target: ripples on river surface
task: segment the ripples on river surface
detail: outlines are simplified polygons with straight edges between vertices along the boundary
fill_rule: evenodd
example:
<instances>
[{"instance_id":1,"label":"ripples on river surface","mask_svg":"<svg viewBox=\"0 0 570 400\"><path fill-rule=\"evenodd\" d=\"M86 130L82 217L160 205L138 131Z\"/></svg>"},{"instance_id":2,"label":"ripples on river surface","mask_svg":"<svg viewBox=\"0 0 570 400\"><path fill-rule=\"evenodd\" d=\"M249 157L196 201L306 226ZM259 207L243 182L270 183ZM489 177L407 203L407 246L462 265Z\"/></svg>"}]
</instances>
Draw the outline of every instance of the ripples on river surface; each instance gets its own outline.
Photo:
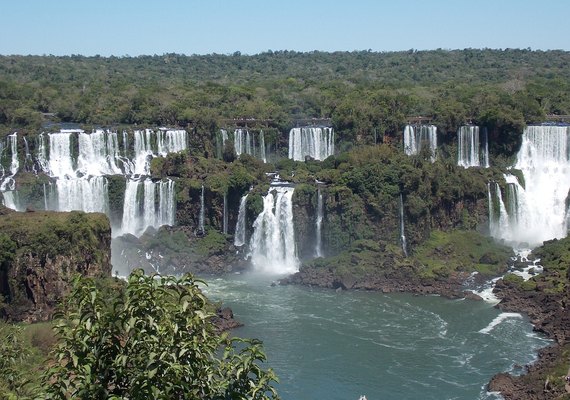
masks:
<instances>
[{"instance_id":1,"label":"ripples on river surface","mask_svg":"<svg viewBox=\"0 0 570 400\"><path fill-rule=\"evenodd\" d=\"M486 385L494 374L504 371L520 374L521 366L534 360L538 349L547 345L548 341L534 333L526 317L513 313L502 313L489 303L466 300L450 300L435 296L416 296L408 294L384 294L375 292L337 291L295 286L271 286L273 277L245 274L221 278L209 277L206 291L210 298L232 308L236 318L246 325L234 331L236 336L262 339L270 365L281 379L277 389L284 400L357 400L361 394L369 399L493 399L498 397L486 391Z\"/></svg>"}]
</instances>

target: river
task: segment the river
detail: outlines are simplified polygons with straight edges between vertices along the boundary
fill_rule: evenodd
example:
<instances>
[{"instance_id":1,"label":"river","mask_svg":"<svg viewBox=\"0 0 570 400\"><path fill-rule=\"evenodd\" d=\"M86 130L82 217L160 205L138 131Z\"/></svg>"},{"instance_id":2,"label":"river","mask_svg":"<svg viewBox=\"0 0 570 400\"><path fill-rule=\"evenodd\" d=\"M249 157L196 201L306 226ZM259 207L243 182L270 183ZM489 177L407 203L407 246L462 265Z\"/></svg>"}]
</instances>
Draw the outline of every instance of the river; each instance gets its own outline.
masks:
<instances>
[{"instance_id":1,"label":"river","mask_svg":"<svg viewBox=\"0 0 570 400\"><path fill-rule=\"evenodd\" d=\"M294 286L271 286L274 276L242 274L223 277L207 277L208 286L205 290L210 298L232 308L237 319L246 325L234 331L236 336L262 339L268 359L267 366L275 370L280 380L277 388L283 400L356 400L363 394L368 399L494 399L499 397L486 391L486 385L494 374L504 371L522 373L521 365L534 361L538 349L547 345L550 341L534 333L527 318L519 314L501 312L488 303L469 300L450 300L437 296L416 296L408 294L385 294L376 292L340 291Z\"/></svg>"}]
</instances>

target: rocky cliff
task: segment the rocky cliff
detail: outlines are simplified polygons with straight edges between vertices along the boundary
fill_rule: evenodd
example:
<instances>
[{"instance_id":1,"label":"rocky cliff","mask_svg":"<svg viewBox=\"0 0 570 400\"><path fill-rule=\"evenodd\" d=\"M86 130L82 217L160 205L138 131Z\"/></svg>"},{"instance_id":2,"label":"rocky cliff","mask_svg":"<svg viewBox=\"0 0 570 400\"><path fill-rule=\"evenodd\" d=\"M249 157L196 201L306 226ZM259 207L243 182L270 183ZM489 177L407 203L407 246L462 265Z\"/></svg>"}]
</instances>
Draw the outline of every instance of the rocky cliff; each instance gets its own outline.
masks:
<instances>
[{"instance_id":1,"label":"rocky cliff","mask_svg":"<svg viewBox=\"0 0 570 400\"><path fill-rule=\"evenodd\" d=\"M108 218L102 214L87 214L79 212L62 213L52 212L31 212L19 213L11 212L0 216L0 294L3 298L4 307L0 310L9 320L30 322L48 320L52 315L57 302L68 290L73 277L78 273L86 276L103 277L111 275L110 253L111 245L111 232Z\"/></svg>"}]
</instances>

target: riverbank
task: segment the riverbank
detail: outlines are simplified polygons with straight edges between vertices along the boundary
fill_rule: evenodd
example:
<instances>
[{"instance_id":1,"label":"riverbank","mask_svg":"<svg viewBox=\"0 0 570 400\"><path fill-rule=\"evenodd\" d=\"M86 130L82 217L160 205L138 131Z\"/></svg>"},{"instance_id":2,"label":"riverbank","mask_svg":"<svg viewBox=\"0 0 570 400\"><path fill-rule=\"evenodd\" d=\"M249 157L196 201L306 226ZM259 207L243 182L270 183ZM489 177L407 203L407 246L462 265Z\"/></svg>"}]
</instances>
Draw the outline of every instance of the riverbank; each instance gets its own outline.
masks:
<instances>
[{"instance_id":1,"label":"riverbank","mask_svg":"<svg viewBox=\"0 0 570 400\"><path fill-rule=\"evenodd\" d=\"M564 387L564 381L570 362L570 313L567 309L570 305L570 270L568 262L570 258L570 239L548 241L534 252L534 256L540 259L545 271L525 281L517 275L509 273L496 282L494 293L501 302L496 306L503 311L522 313L528 316L536 331L553 340L554 344L543 349L537 354L537 361L524 367L524 374L517 376L506 373L497 374L489 383L489 391L500 392L506 400L537 400L556 398L570 398ZM465 290L465 281L473 276L465 265L454 270L439 267L428 271L422 269L427 259L422 259L426 249L419 249L419 257L406 259L389 250L381 255L368 254L365 250L330 260L317 260L303 266L298 273L282 280L280 284L296 284L342 290L369 290L387 293L404 292L425 295L435 294L450 298L462 298L481 299L477 295ZM497 258L488 254L480 260L493 260L495 274L504 273ZM457 262L445 256L445 246L435 246L433 252L443 255L442 262L446 264ZM340 268L341 263L358 265L364 261L365 268ZM489 279L489 275L475 274L477 280ZM459 248L454 244L454 251Z\"/></svg>"},{"instance_id":2,"label":"riverbank","mask_svg":"<svg viewBox=\"0 0 570 400\"><path fill-rule=\"evenodd\" d=\"M515 376L505 373L497 374L489 384L489 390L500 392L506 400L514 400L570 399L570 393L566 392L564 379L570 365L570 285L570 267L568 262L570 253L570 239L546 241L543 246L534 251L534 255L540 259L544 269L543 273L526 282L508 276L498 281L494 293L502 301L496 306L502 310L524 313L528 315L536 331L541 333L554 340L553 345L541 350L535 363L525 366L525 375Z\"/></svg>"}]
</instances>

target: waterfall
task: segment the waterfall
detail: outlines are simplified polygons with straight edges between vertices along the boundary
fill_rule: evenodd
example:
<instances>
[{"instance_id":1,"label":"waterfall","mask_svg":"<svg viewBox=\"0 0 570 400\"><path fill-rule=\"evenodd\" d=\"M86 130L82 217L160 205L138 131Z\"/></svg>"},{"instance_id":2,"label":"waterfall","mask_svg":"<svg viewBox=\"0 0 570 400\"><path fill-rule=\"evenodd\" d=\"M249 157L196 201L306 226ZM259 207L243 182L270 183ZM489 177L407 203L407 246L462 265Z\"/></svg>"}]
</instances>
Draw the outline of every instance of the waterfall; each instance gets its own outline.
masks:
<instances>
[{"instance_id":1,"label":"waterfall","mask_svg":"<svg viewBox=\"0 0 570 400\"><path fill-rule=\"evenodd\" d=\"M173 225L175 212L174 193L174 182L170 180L155 182L148 178L144 180L127 180L124 199L123 214L120 234L124 234L128 233L138 236L142 235L149 227L158 228L164 225Z\"/></svg>"},{"instance_id":2,"label":"waterfall","mask_svg":"<svg viewBox=\"0 0 570 400\"><path fill-rule=\"evenodd\" d=\"M187 147L187 132L184 130L170 130L165 128L161 128L157 133L157 151L160 156L165 156L169 153L179 152L185 150Z\"/></svg>"},{"instance_id":3,"label":"waterfall","mask_svg":"<svg viewBox=\"0 0 570 400\"><path fill-rule=\"evenodd\" d=\"M74 168L71 149L71 139L72 131L66 130L62 130L61 132L49 134L49 157L46 164L47 168L46 173L51 176L57 178L72 177L76 177L75 169Z\"/></svg>"},{"instance_id":4,"label":"waterfall","mask_svg":"<svg viewBox=\"0 0 570 400\"><path fill-rule=\"evenodd\" d=\"M317 205L316 221L315 230L316 237L315 244L315 257L323 257L322 246L322 232L323 210L323 196L320 187L318 188Z\"/></svg>"},{"instance_id":5,"label":"waterfall","mask_svg":"<svg viewBox=\"0 0 570 400\"><path fill-rule=\"evenodd\" d=\"M483 151L483 167L488 168L490 167L489 158L489 149L488 136L488 132L486 128L483 128L483 138L484 142Z\"/></svg>"},{"instance_id":6,"label":"waterfall","mask_svg":"<svg viewBox=\"0 0 570 400\"><path fill-rule=\"evenodd\" d=\"M152 130L147 129L143 131L139 130L134 131L134 150L133 169L130 174L139 175L150 175L150 159L153 154L151 144Z\"/></svg>"},{"instance_id":7,"label":"waterfall","mask_svg":"<svg viewBox=\"0 0 570 400\"><path fill-rule=\"evenodd\" d=\"M185 131L162 128L156 132L150 129L134 131L133 159L128 158L128 135L123 131L121 149L118 133L97 129L88 134L82 130L64 130L54 133L40 135L38 145L38 164L45 173L56 179L54 200L49 202L44 186L44 204L46 209L50 206L59 211L80 210L87 212L103 212L110 215L109 207L107 175L122 175L126 180L126 186L123 207L123 217L119 232L140 235L149 227L157 228L163 225L173 225L175 215L174 182L170 180L155 182L149 179L141 179L140 175L149 175L149 161L152 156L183 150L187 147L187 135Z\"/></svg>"},{"instance_id":8,"label":"waterfall","mask_svg":"<svg viewBox=\"0 0 570 400\"><path fill-rule=\"evenodd\" d=\"M121 169L115 164L119 157L119 152L118 141L116 132L108 132L98 129L89 134L84 132L78 133L78 145L79 153L77 161L77 169L81 174L95 176L121 174Z\"/></svg>"},{"instance_id":9,"label":"waterfall","mask_svg":"<svg viewBox=\"0 0 570 400\"><path fill-rule=\"evenodd\" d=\"M205 233L205 229L204 225L205 221L205 214L204 193L204 186L202 183L201 191L200 204L199 225L198 231L201 235Z\"/></svg>"},{"instance_id":10,"label":"waterfall","mask_svg":"<svg viewBox=\"0 0 570 400\"><path fill-rule=\"evenodd\" d=\"M227 130L223 129L220 129L220 134L216 136L216 150L217 156L219 159L223 159L223 155L225 144L228 139L228 135Z\"/></svg>"},{"instance_id":11,"label":"waterfall","mask_svg":"<svg viewBox=\"0 0 570 400\"><path fill-rule=\"evenodd\" d=\"M407 256L408 258L407 245L405 233L404 216L404 210L403 197L401 192L400 194L399 210L400 222L400 232L401 244L403 252L406 258Z\"/></svg>"},{"instance_id":12,"label":"waterfall","mask_svg":"<svg viewBox=\"0 0 570 400\"><path fill-rule=\"evenodd\" d=\"M238 247L245 245L246 235L246 207L248 194L243 195L241 198L239 208L237 223L236 225L234 239L234 245Z\"/></svg>"},{"instance_id":13,"label":"waterfall","mask_svg":"<svg viewBox=\"0 0 570 400\"><path fill-rule=\"evenodd\" d=\"M517 204L511 205L505 209L506 218L510 221L509 229L497 232L494 236L518 244L534 247L539 245L546 240L565 237L568 231L567 210L567 198L570 187L570 148L568 144L570 133L570 127L564 126L542 125L538 126L528 126L523 133L522 144L517 157L515 168L521 170L524 178L524 188L514 176L505 176L508 185L512 185L512 196Z\"/></svg>"},{"instance_id":14,"label":"waterfall","mask_svg":"<svg viewBox=\"0 0 570 400\"><path fill-rule=\"evenodd\" d=\"M108 187L106 178L101 176L94 176L86 178L64 178L56 180L57 200L57 211L70 211L75 210L89 212L102 212L108 214L109 210L108 193Z\"/></svg>"},{"instance_id":15,"label":"waterfall","mask_svg":"<svg viewBox=\"0 0 570 400\"><path fill-rule=\"evenodd\" d=\"M8 136L9 147L11 152L10 175L6 177L2 176L3 180L0 184L0 191L4 192L7 191L15 191L15 182L13 178L18 171L19 167L19 163L17 147L17 132ZM12 207L8 207L11 208L16 208Z\"/></svg>"},{"instance_id":16,"label":"waterfall","mask_svg":"<svg viewBox=\"0 0 570 400\"><path fill-rule=\"evenodd\" d=\"M17 146L17 133L13 133L13 134L8 136L10 144L11 153L11 157L10 172L13 177L18 171L19 167L18 153Z\"/></svg>"},{"instance_id":17,"label":"waterfall","mask_svg":"<svg viewBox=\"0 0 570 400\"><path fill-rule=\"evenodd\" d=\"M228 233L227 224L228 226L228 210L227 199L227 195L228 194L224 193L223 200L223 233L226 234Z\"/></svg>"},{"instance_id":18,"label":"waterfall","mask_svg":"<svg viewBox=\"0 0 570 400\"><path fill-rule=\"evenodd\" d=\"M483 128L483 134L480 135L480 130L478 126L461 126L458 131L458 165L465 168L472 167L477 167L481 166L485 167L489 167L489 161L487 132ZM482 136L484 144L481 147L480 136Z\"/></svg>"},{"instance_id":19,"label":"waterfall","mask_svg":"<svg viewBox=\"0 0 570 400\"><path fill-rule=\"evenodd\" d=\"M26 171L30 171L36 173L37 173L36 169L35 168L32 156L29 149L29 145L27 140L25 136L24 135L23 139L25 147L25 154L24 167Z\"/></svg>"},{"instance_id":20,"label":"waterfall","mask_svg":"<svg viewBox=\"0 0 570 400\"><path fill-rule=\"evenodd\" d=\"M234 131L234 147L237 155L246 154L253 155L252 150L251 137L248 130L239 128Z\"/></svg>"},{"instance_id":21,"label":"waterfall","mask_svg":"<svg viewBox=\"0 0 570 400\"><path fill-rule=\"evenodd\" d=\"M266 151L264 135L263 130L260 131L259 147L260 151L259 158L265 163L267 162L266 155Z\"/></svg>"},{"instance_id":22,"label":"waterfall","mask_svg":"<svg viewBox=\"0 0 570 400\"><path fill-rule=\"evenodd\" d=\"M16 211L21 211L21 208L19 207L18 194L16 191L12 190L7 190L9 191L5 191L1 192L3 197L3 205L6 207Z\"/></svg>"},{"instance_id":23,"label":"waterfall","mask_svg":"<svg viewBox=\"0 0 570 400\"><path fill-rule=\"evenodd\" d=\"M263 210L256 219L253 225L254 230L250 246L252 264L257 271L276 274L293 273L297 271L299 263L296 254L293 220L293 212L292 199L294 188L283 186L272 186L263 201Z\"/></svg>"},{"instance_id":24,"label":"waterfall","mask_svg":"<svg viewBox=\"0 0 570 400\"><path fill-rule=\"evenodd\" d=\"M436 158L437 144L437 128L433 125L406 125L404 132L404 151L406 155L416 155L420 153L424 147L428 146L431 161L434 162Z\"/></svg>"},{"instance_id":25,"label":"waterfall","mask_svg":"<svg viewBox=\"0 0 570 400\"><path fill-rule=\"evenodd\" d=\"M334 154L334 130L330 127L303 127L301 128L294 128L290 130L289 139L289 158L298 161L304 161L307 156L317 160L323 160Z\"/></svg>"},{"instance_id":26,"label":"waterfall","mask_svg":"<svg viewBox=\"0 0 570 400\"><path fill-rule=\"evenodd\" d=\"M47 152L47 147L45 143L46 141L46 135L42 132L38 137L38 146L37 159L39 168L42 172L49 173L49 164ZM49 141L49 135L48 138Z\"/></svg>"},{"instance_id":27,"label":"waterfall","mask_svg":"<svg viewBox=\"0 0 570 400\"><path fill-rule=\"evenodd\" d=\"M93 137L87 135L81 130L63 130L57 133L48 134L49 142L49 157L46 161L46 149L43 134L40 138L39 158L40 164L46 173L52 177L57 178L56 185L56 211L62 211L78 210L88 212L109 212L108 191L107 179L102 176L110 166L106 152L106 144L102 132L95 133ZM76 169L72 154L71 139L73 134L78 134L78 160Z\"/></svg>"}]
</instances>

